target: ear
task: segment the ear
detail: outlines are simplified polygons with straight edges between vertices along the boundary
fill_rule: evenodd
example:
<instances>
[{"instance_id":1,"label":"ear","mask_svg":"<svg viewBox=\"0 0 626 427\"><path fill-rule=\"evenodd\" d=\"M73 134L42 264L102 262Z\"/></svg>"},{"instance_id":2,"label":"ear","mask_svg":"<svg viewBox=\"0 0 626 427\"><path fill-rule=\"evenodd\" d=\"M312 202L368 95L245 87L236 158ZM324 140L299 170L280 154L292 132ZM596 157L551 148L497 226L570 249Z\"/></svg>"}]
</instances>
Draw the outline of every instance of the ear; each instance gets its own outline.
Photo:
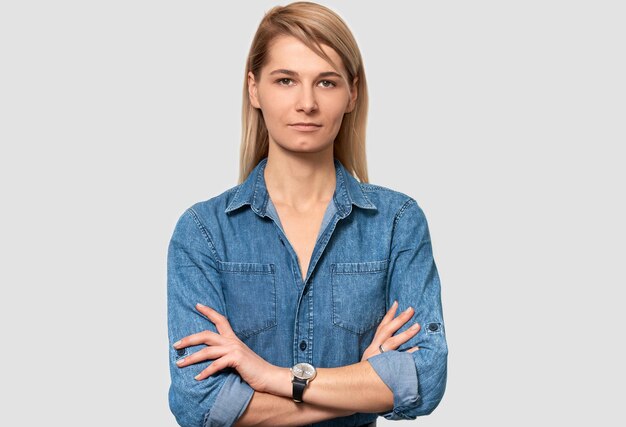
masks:
<instances>
[{"instance_id":1,"label":"ear","mask_svg":"<svg viewBox=\"0 0 626 427\"><path fill-rule=\"evenodd\" d=\"M357 98L358 96L358 76L354 76L353 82L350 95L350 100L346 109L345 113L349 113L353 111L355 107Z\"/></svg>"},{"instance_id":2,"label":"ear","mask_svg":"<svg viewBox=\"0 0 626 427\"><path fill-rule=\"evenodd\" d=\"M251 71L248 74L248 89L249 97L251 105L255 108L260 109L260 104L258 100L258 89L254 75Z\"/></svg>"}]
</instances>

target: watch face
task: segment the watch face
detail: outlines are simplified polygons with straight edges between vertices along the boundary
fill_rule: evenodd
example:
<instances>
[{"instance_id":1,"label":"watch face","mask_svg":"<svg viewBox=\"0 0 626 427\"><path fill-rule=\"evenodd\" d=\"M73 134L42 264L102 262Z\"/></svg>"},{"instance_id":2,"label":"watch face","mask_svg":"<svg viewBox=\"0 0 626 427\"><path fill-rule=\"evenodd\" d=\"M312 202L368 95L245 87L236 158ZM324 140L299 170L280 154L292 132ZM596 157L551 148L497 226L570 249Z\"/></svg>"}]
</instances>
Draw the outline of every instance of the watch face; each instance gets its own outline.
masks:
<instances>
[{"instance_id":1,"label":"watch face","mask_svg":"<svg viewBox=\"0 0 626 427\"><path fill-rule=\"evenodd\" d=\"M307 363L299 363L294 366L291 369L294 375L299 378L304 379L313 379L316 374L315 368L311 365Z\"/></svg>"}]
</instances>

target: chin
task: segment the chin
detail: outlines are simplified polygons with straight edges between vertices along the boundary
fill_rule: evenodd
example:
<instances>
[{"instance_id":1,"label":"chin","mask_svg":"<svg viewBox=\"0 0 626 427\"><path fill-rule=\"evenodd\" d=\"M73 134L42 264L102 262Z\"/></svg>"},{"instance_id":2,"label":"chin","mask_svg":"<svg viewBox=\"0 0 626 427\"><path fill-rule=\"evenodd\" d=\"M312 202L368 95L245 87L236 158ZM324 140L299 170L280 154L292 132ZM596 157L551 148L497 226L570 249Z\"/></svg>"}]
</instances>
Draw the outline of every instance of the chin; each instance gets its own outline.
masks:
<instances>
[{"instance_id":1,"label":"chin","mask_svg":"<svg viewBox=\"0 0 626 427\"><path fill-rule=\"evenodd\" d=\"M292 135L288 135L284 138L281 138L282 141L289 141L288 143L275 141L275 144L283 150L291 152L310 153L315 153L324 151L332 148L334 144L334 139L329 141L324 142L320 141L319 135L316 139L309 136L304 136L300 135L295 137Z\"/></svg>"},{"instance_id":2,"label":"chin","mask_svg":"<svg viewBox=\"0 0 626 427\"><path fill-rule=\"evenodd\" d=\"M313 141L306 139L302 139L293 144L290 145L296 149L299 149L304 151L317 152L325 150L333 146L333 141L324 143Z\"/></svg>"}]
</instances>

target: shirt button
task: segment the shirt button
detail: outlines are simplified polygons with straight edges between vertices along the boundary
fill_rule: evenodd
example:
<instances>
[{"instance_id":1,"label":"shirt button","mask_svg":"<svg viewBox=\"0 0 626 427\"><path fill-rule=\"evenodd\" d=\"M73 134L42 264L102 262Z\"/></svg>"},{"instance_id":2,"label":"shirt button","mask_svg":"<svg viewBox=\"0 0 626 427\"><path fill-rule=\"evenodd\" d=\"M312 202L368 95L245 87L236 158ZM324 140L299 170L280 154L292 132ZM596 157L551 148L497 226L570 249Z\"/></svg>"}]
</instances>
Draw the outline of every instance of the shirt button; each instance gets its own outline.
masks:
<instances>
[{"instance_id":1,"label":"shirt button","mask_svg":"<svg viewBox=\"0 0 626 427\"><path fill-rule=\"evenodd\" d=\"M302 351L303 351L307 348L307 344L304 340L302 341L301 341L299 346Z\"/></svg>"},{"instance_id":2,"label":"shirt button","mask_svg":"<svg viewBox=\"0 0 626 427\"><path fill-rule=\"evenodd\" d=\"M437 331L439 327L437 323L430 323L428 327L428 329L432 332L433 332Z\"/></svg>"}]
</instances>

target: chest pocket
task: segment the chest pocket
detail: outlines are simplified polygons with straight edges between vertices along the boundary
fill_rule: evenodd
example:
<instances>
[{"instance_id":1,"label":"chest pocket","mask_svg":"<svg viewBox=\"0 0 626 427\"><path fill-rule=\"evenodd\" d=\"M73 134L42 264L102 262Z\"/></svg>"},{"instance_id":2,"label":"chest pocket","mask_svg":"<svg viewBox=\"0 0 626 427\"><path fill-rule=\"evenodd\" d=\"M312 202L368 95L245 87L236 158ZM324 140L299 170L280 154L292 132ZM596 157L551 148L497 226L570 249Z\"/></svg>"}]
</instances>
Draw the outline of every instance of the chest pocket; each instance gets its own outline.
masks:
<instances>
[{"instance_id":1,"label":"chest pocket","mask_svg":"<svg viewBox=\"0 0 626 427\"><path fill-rule=\"evenodd\" d=\"M275 264L217 261L217 267L221 274L223 286L223 290L226 307L227 317L233 330L240 339L254 335L277 325L276 310Z\"/></svg>"},{"instance_id":2,"label":"chest pocket","mask_svg":"<svg viewBox=\"0 0 626 427\"><path fill-rule=\"evenodd\" d=\"M388 266L388 260L351 263L331 263L331 280L333 312L332 317L333 324L356 334L360 335L377 326L385 315L386 277Z\"/></svg>"}]
</instances>

